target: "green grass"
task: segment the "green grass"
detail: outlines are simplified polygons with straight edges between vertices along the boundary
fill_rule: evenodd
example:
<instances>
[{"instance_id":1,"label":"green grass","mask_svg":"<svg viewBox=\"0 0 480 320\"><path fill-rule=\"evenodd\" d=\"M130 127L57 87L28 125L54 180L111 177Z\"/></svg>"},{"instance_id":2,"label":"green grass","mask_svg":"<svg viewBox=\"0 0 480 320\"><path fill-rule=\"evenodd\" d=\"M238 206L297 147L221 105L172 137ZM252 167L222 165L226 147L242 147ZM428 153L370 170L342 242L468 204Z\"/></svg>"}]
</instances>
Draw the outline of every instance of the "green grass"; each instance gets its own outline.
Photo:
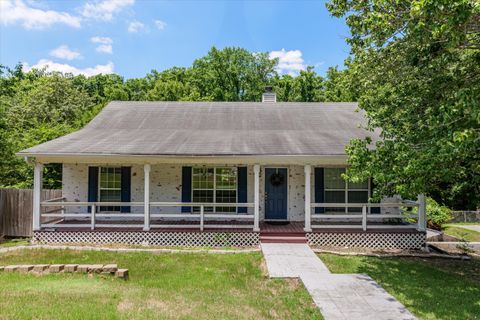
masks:
<instances>
[{"instance_id":1,"label":"green grass","mask_svg":"<svg viewBox=\"0 0 480 320\"><path fill-rule=\"evenodd\" d=\"M323 253L320 257L333 273L362 273L367 274L375 280L386 290L400 301L412 312L421 319L457 319L461 320L474 319L480 319L480 260L467 261L434 259L404 258L385 258L350 256L339 256Z\"/></svg>"},{"instance_id":2,"label":"green grass","mask_svg":"<svg viewBox=\"0 0 480 320\"><path fill-rule=\"evenodd\" d=\"M443 225L442 231L446 234L455 237L459 239L465 239L466 241L475 242L479 242L480 240L480 232L478 232L471 230L459 227L459 224L445 224L447 225Z\"/></svg>"},{"instance_id":3,"label":"green grass","mask_svg":"<svg viewBox=\"0 0 480 320\"><path fill-rule=\"evenodd\" d=\"M18 238L14 239L4 239L0 240L0 248L5 247L11 247L21 245L28 245L30 240L26 238Z\"/></svg>"},{"instance_id":4,"label":"green grass","mask_svg":"<svg viewBox=\"0 0 480 320\"><path fill-rule=\"evenodd\" d=\"M103 275L65 274L36 275L0 272L0 319L204 319L321 319L321 315L304 287L297 280L272 280L267 278L262 271L262 257L260 253L225 254L177 253L154 254L150 253L119 253L88 251L32 249L6 253L0 256L0 265L13 264L60 263L97 264L117 263L120 267L129 269L130 279L126 281Z\"/></svg>"}]
</instances>

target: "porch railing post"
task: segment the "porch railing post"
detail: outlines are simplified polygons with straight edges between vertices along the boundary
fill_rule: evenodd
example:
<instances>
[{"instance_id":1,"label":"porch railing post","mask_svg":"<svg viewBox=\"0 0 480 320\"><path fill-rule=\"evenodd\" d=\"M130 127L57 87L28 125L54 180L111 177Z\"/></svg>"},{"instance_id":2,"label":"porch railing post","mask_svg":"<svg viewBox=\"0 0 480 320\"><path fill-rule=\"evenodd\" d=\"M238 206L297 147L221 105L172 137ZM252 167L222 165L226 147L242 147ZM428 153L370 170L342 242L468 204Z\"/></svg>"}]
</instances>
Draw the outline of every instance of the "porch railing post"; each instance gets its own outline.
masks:
<instances>
[{"instance_id":1,"label":"porch railing post","mask_svg":"<svg viewBox=\"0 0 480 320\"><path fill-rule=\"evenodd\" d=\"M145 164L144 167L144 225L143 230L145 231L149 231L150 229L150 194L149 190L150 182L150 172L151 168L150 164Z\"/></svg>"},{"instance_id":2,"label":"porch railing post","mask_svg":"<svg viewBox=\"0 0 480 320\"><path fill-rule=\"evenodd\" d=\"M94 230L95 228L95 218L96 210L96 206L97 205L93 204L91 206L91 230Z\"/></svg>"},{"instance_id":3,"label":"porch railing post","mask_svg":"<svg viewBox=\"0 0 480 320\"><path fill-rule=\"evenodd\" d=\"M203 231L204 229L204 205L201 205L200 208L200 230Z\"/></svg>"},{"instance_id":4,"label":"porch railing post","mask_svg":"<svg viewBox=\"0 0 480 320\"><path fill-rule=\"evenodd\" d=\"M367 229L367 206L363 205L365 206L362 206L362 227L363 231L366 231Z\"/></svg>"},{"instance_id":5,"label":"porch railing post","mask_svg":"<svg viewBox=\"0 0 480 320\"><path fill-rule=\"evenodd\" d=\"M32 205L33 213L33 230L36 231L40 230L41 224L41 196L42 190L43 168L43 164L41 163L35 162L34 169L34 179L33 202L33 207Z\"/></svg>"},{"instance_id":6,"label":"porch railing post","mask_svg":"<svg viewBox=\"0 0 480 320\"><path fill-rule=\"evenodd\" d=\"M256 164L255 166L254 164L254 226L253 231L257 231L256 232L260 231L259 224L259 218L260 192L260 187L259 189L260 183L260 165Z\"/></svg>"},{"instance_id":7,"label":"porch railing post","mask_svg":"<svg viewBox=\"0 0 480 320\"><path fill-rule=\"evenodd\" d=\"M304 169L305 175L305 226L304 231L306 232L310 232L312 231L311 224L311 166L309 165L305 165Z\"/></svg>"},{"instance_id":8,"label":"porch railing post","mask_svg":"<svg viewBox=\"0 0 480 320\"><path fill-rule=\"evenodd\" d=\"M418 194L418 206L419 204L418 211L418 225L417 230L420 231L425 231L426 229L426 201L425 196L424 194L420 194L419 196Z\"/></svg>"}]
</instances>

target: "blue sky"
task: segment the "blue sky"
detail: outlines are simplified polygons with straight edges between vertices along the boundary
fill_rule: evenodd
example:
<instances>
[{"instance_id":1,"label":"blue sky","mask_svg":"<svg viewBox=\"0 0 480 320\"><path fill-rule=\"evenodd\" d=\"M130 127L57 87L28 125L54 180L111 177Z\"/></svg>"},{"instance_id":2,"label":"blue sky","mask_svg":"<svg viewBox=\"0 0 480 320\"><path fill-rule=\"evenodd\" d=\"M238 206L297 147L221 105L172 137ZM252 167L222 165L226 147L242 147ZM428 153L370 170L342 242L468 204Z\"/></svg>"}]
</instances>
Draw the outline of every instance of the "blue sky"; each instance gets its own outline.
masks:
<instances>
[{"instance_id":1,"label":"blue sky","mask_svg":"<svg viewBox=\"0 0 480 320\"><path fill-rule=\"evenodd\" d=\"M175 66L190 66L194 59L204 56L211 47L239 46L254 52L267 52L281 60L279 72L294 74L308 65L313 65L318 73L323 74L329 66L342 65L349 52L345 39L349 34L345 21L330 16L323 1L178 1L122 0L55 1L37 0L0 0L0 63L12 67L18 62L26 63L26 68L46 66L50 69L88 75L114 72L127 78L142 77L152 69L161 70Z\"/></svg>"}]
</instances>

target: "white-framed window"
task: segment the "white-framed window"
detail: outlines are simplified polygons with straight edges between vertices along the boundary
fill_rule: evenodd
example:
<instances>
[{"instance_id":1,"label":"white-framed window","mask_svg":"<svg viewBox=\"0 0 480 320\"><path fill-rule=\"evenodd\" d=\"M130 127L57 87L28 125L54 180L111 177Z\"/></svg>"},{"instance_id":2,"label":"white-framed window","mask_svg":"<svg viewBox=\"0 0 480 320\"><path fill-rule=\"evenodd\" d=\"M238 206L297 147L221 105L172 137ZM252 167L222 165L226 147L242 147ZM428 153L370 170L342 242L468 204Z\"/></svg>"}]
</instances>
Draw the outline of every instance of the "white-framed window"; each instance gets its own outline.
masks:
<instances>
[{"instance_id":1,"label":"white-framed window","mask_svg":"<svg viewBox=\"0 0 480 320\"><path fill-rule=\"evenodd\" d=\"M192 167L192 202L215 203L237 203L237 167ZM205 212L229 213L236 212L236 207L205 207ZM193 207L194 211L199 211L199 207Z\"/></svg>"},{"instance_id":2,"label":"white-framed window","mask_svg":"<svg viewBox=\"0 0 480 320\"><path fill-rule=\"evenodd\" d=\"M324 168L324 181L325 203L367 203L370 195L370 187L368 181L357 183L349 182L344 180L341 175L345 172L345 168ZM326 208L326 211L331 212L361 212L361 208Z\"/></svg>"},{"instance_id":3,"label":"white-framed window","mask_svg":"<svg viewBox=\"0 0 480 320\"><path fill-rule=\"evenodd\" d=\"M121 167L100 167L98 177L98 198L99 202L121 202ZM120 211L120 206L103 206L99 208L99 211L118 212Z\"/></svg>"}]
</instances>

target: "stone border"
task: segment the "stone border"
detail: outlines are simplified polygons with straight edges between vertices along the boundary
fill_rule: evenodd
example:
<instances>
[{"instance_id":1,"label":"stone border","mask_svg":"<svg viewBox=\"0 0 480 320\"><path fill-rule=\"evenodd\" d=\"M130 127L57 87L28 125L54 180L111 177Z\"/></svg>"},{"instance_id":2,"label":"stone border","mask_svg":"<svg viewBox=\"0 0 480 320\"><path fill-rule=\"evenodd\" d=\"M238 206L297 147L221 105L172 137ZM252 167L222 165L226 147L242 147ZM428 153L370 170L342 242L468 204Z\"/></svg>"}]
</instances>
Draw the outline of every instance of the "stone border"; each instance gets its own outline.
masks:
<instances>
[{"instance_id":1,"label":"stone border","mask_svg":"<svg viewBox=\"0 0 480 320\"><path fill-rule=\"evenodd\" d=\"M66 250L64 249L77 250L102 251L123 253L136 252L163 253L199 253L222 254L236 254L256 252L260 252L260 248L242 249L237 250L215 249L179 249L157 248L115 248L91 246L59 245L38 244L38 245L19 246L0 248L0 254L10 252L26 249L53 249Z\"/></svg>"},{"instance_id":2,"label":"stone border","mask_svg":"<svg viewBox=\"0 0 480 320\"><path fill-rule=\"evenodd\" d=\"M37 264L33 265L14 265L0 266L0 271L4 271L6 273L12 273L16 272L25 274L28 273L33 273L39 275L57 273L83 273L113 275L118 278L127 279L128 277L128 269L118 269L117 264L109 264L105 265L101 264L86 265L82 264Z\"/></svg>"},{"instance_id":3,"label":"stone border","mask_svg":"<svg viewBox=\"0 0 480 320\"><path fill-rule=\"evenodd\" d=\"M428 252L420 253L406 252L394 253L390 253L356 252L346 252L326 249L312 248L315 253L325 253L337 255L342 256L360 256L383 257L406 257L429 258L437 258L459 260L471 260L471 257L464 255L454 255L434 253L426 253Z\"/></svg>"}]
</instances>

